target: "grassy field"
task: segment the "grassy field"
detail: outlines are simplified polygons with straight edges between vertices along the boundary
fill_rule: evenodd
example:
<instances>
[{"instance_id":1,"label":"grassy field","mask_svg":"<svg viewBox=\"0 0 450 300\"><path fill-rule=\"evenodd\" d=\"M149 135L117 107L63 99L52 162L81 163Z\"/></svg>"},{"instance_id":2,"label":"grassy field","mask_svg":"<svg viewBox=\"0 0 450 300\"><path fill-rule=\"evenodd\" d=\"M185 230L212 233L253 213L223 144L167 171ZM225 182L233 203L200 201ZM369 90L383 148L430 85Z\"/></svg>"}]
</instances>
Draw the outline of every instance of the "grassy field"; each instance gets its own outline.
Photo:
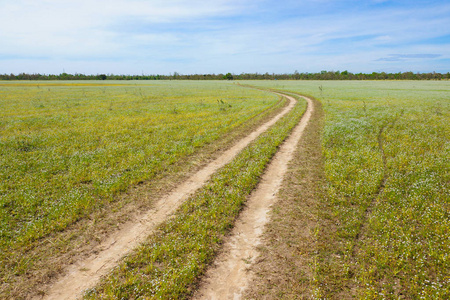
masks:
<instances>
[{"instance_id":1,"label":"grassy field","mask_svg":"<svg viewBox=\"0 0 450 300\"><path fill-rule=\"evenodd\" d=\"M310 211L317 216L316 227L312 228L315 250L303 252L313 256L308 260L310 281L306 282L310 297L340 299L350 298L381 299L445 299L450 297L450 196L450 81L393 81L359 82L324 81L280 82L261 82L246 82L249 84L312 95L322 101L325 114L322 142L324 181L322 189L323 195ZM294 256L301 259L302 245ZM301 174L298 169L294 174Z\"/></svg>"},{"instance_id":2,"label":"grassy field","mask_svg":"<svg viewBox=\"0 0 450 300\"><path fill-rule=\"evenodd\" d=\"M272 263L270 272L259 271L268 279L276 272L280 283L251 292L253 296L294 297L299 295L321 299L445 299L450 297L450 104L450 81L251 81L240 83L310 95L321 101L324 113L322 129L319 121L306 137L309 145L319 145L319 154L306 144L301 144L299 153L314 155L312 163L297 155L281 194L282 200L274 209L275 223L270 226L266 256L270 259L272 249L284 248L276 254L283 263ZM8 296L17 277L28 277L34 261L26 255L37 243L119 199L130 187L153 181L176 165L207 146L212 145L279 103L277 96L223 82L140 82L122 85L116 82L62 83L34 82L0 83L0 256L3 285ZM305 106L298 106L296 115L291 115L262 137L214 177L206 187L194 195L180 210L177 216L167 223L98 287L87 293L86 298L155 297L182 297L189 295L241 208L246 194L255 186L258 177L279 143L300 116ZM303 232L288 229L304 225L309 228ZM307 168L317 170L308 175Z\"/></svg>"},{"instance_id":3,"label":"grassy field","mask_svg":"<svg viewBox=\"0 0 450 300\"><path fill-rule=\"evenodd\" d=\"M118 201L118 196L134 186L160 178L176 164L189 164L189 157L207 145L213 144L274 107L280 101L278 96L221 82L135 82L124 84L113 82L9 82L0 84L0 258L3 289L12 290L17 277L27 277L35 259L24 255L46 237L64 230L73 223L90 215L112 201Z\"/></svg>"}]
</instances>

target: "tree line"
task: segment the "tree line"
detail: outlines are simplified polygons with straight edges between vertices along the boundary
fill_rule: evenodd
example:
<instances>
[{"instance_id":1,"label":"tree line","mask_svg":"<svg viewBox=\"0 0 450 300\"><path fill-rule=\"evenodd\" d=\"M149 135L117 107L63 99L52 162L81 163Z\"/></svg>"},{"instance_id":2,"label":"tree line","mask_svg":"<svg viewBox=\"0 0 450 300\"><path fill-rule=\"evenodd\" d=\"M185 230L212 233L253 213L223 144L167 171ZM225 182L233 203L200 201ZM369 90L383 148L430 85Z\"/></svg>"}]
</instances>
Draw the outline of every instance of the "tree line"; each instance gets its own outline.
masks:
<instances>
[{"instance_id":1,"label":"tree line","mask_svg":"<svg viewBox=\"0 0 450 300\"><path fill-rule=\"evenodd\" d=\"M444 73L439 73L435 72L425 73L401 72L395 73L376 72L370 73L353 73L346 71L323 71L316 73L301 73L297 71L293 73L275 74L263 73L248 73L234 74L230 73L224 74L195 74L185 75L175 72L169 75L126 75L104 74L91 75L62 73L57 75L55 74L30 74L26 73L14 74L0 74L0 80L446 80L450 79L450 72Z\"/></svg>"}]
</instances>

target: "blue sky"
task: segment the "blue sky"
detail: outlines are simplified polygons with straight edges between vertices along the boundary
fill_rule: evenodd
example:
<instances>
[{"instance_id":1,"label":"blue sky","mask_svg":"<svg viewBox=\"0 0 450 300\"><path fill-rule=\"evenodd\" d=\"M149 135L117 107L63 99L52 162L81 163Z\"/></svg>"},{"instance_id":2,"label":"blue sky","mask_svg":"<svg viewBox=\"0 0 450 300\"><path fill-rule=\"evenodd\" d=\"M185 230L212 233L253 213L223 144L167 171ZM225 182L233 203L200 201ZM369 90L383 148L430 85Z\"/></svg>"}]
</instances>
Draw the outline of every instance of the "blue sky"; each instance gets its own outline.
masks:
<instances>
[{"instance_id":1,"label":"blue sky","mask_svg":"<svg viewBox=\"0 0 450 300\"><path fill-rule=\"evenodd\" d=\"M87 74L110 73L118 74L225 73L229 72L237 74L244 72L272 73L319 72L323 70L362 72L432 72L450 72L450 1L399 1L377 0L360 1L346 0L296 0L209 0L76 0L0 0L0 73L82 73Z\"/></svg>"}]
</instances>

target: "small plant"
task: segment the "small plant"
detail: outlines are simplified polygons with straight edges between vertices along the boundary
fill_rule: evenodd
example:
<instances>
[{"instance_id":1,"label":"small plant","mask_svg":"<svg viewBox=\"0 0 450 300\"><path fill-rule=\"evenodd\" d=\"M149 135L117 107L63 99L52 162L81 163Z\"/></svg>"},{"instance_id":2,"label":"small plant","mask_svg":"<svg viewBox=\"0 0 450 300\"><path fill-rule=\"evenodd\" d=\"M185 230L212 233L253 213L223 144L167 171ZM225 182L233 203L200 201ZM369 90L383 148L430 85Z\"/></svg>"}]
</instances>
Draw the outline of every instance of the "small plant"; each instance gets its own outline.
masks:
<instances>
[{"instance_id":1,"label":"small plant","mask_svg":"<svg viewBox=\"0 0 450 300\"><path fill-rule=\"evenodd\" d=\"M232 105L227 103L221 99L218 99L217 101L219 105L219 110L224 111L226 111L227 108L231 108L232 106Z\"/></svg>"}]
</instances>

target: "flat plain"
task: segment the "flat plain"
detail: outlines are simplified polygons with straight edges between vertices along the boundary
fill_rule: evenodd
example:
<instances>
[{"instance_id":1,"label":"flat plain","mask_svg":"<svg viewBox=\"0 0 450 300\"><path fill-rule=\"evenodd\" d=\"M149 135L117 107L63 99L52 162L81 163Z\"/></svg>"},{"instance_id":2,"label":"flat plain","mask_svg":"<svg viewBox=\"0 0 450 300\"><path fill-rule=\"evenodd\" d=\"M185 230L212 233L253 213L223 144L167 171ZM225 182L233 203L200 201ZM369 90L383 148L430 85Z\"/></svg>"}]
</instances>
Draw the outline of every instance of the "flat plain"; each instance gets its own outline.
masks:
<instances>
[{"instance_id":1,"label":"flat plain","mask_svg":"<svg viewBox=\"0 0 450 300\"><path fill-rule=\"evenodd\" d=\"M450 81L239 81L239 84L311 96L321 103L323 114L318 113L307 139L314 148L301 144L279 195L280 203L274 206L257 270L260 276L247 294L248 298L381 299L444 299L450 297L450 196ZM24 298L32 293L32 286L26 283L43 260L43 254L35 254L34 248L44 249L54 242L70 247L72 237L87 228L82 227L71 233L67 243L58 242L58 236L84 220L92 220L98 211L121 211L133 199L126 196L133 187L162 183L172 169L178 172L179 164L192 165L199 163L194 156L210 146L210 153L220 150L220 142L240 130L247 130L255 120L261 120L283 105L275 95L227 82L152 81L140 82L110 82L10 82L0 84L0 244L1 274L3 283L0 294L6 298ZM86 298L189 297L229 231L263 170L305 109L301 104L232 162L222 169L169 220L97 287L87 291ZM96 235L73 243L95 243ZM60 247L48 256L55 257L68 251ZM110 219L102 228L114 227L116 220ZM56 275L50 272L39 279L43 282ZM313 163L307 164L309 154Z\"/></svg>"}]
</instances>

